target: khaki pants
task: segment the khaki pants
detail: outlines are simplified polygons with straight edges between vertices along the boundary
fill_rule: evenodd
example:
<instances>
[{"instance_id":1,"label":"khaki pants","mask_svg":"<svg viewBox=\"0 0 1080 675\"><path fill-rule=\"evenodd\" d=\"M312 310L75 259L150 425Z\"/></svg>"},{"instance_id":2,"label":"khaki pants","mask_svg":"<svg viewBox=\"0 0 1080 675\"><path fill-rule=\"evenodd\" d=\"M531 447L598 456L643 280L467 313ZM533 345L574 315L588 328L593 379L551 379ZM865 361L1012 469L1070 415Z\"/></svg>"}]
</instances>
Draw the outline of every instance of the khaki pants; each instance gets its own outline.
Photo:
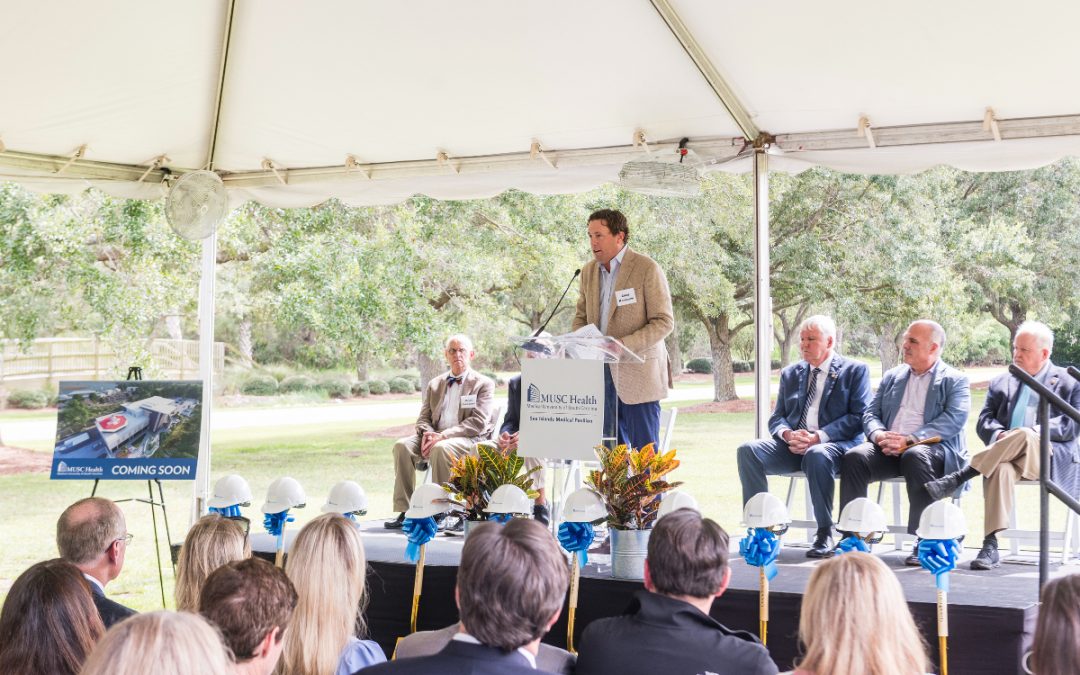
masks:
<instances>
[{"instance_id":1,"label":"khaki pants","mask_svg":"<svg viewBox=\"0 0 1080 675\"><path fill-rule=\"evenodd\" d=\"M990 534L1010 527L1010 515L1015 503L1014 486L1019 479L1034 480L1039 479L1040 465L1039 437L1032 428L1024 427L1003 432L986 450L974 456L970 465L984 477L984 504L985 534Z\"/></svg>"},{"instance_id":2,"label":"khaki pants","mask_svg":"<svg viewBox=\"0 0 1080 675\"><path fill-rule=\"evenodd\" d=\"M397 440L393 449L395 468L395 482L393 498L393 509L398 512L408 511L410 497L415 489L416 475L416 467L422 458L420 454L420 435L414 435ZM441 485L449 480L451 466L454 460L463 455L475 451L476 443L470 438L449 438L436 443L431 449L428 460L432 471L432 483Z\"/></svg>"}]
</instances>

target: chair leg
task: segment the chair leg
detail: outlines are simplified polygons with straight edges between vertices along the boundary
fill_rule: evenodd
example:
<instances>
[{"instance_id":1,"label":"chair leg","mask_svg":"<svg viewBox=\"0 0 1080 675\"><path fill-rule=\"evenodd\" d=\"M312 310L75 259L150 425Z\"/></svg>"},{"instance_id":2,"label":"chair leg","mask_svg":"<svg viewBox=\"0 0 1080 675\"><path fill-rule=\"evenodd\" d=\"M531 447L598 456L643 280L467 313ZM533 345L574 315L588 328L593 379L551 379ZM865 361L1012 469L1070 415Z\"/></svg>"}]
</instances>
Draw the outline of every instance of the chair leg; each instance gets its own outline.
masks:
<instances>
[{"instance_id":1,"label":"chair leg","mask_svg":"<svg viewBox=\"0 0 1080 675\"><path fill-rule=\"evenodd\" d=\"M1014 497L1014 502L1010 514L1010 529L1019 531L1018 516ZM1010 536L1010 552L1012 556L1017 556L1019 553L1019 537L1015 536Z\"/></svg>"}]
</instances>

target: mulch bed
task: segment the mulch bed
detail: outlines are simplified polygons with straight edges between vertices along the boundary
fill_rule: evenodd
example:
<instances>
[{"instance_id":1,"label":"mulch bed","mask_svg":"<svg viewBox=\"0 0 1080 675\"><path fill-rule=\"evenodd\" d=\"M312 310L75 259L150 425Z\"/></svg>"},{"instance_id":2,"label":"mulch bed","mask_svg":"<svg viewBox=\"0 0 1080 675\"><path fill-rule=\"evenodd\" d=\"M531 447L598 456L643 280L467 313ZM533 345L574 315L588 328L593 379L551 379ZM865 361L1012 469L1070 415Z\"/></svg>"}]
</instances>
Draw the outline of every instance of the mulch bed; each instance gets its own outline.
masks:
<instances>
[{"instance_id":1,"label":"mulch bed","mask_svg":"<svg viewBox=\"0 0 1080 675\"><path fill-rule=\"evenodd\" d=\"M35 452L21 448L0 446L0 475L12 475L26 473L45 473L51 470L51 455Z\"/></svg>"}]
</instances>

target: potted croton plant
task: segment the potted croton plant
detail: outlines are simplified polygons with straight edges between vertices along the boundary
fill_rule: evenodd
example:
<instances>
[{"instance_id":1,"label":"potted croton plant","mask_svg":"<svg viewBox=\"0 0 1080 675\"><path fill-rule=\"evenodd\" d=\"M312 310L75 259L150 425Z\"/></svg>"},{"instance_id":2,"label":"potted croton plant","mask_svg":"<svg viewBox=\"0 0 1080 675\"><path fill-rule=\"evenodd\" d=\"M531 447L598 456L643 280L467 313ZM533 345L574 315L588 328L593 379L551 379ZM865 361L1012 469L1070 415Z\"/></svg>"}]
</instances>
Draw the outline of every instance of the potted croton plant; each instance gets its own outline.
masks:
<instances>
[{"instance_id":1,"label":"potted croton plant","mask_svg":"<svg viewBox=\"0 0 1080 675\"><path fill-rule=\"evenodd\" d=\"M502 451L492 443L479 443L476 454L469 453L461 456L452 462L449 481L442 486L456 506L464 510L466 536L474 523L489 519L485 510L492 494L500 485L509 484L519 487L533 500L539 494L534 490L532 474L542 467L535 467L524 472L524 459L518 456L516 451Z\"/></svg>"},{"instance_id":2,"label":"potted croton plant","mask_svg":"<svg viewBox=\"0 0 1080 675\"><path fill-rule=\"evenodd\" d=\"M623 444L610 448L602 446L596 448L601 467L589 473L587 484L602 496L606 507L611 549L612 576L616 578L641 580L644 576L644 563L647 552L649 535L656 520L662 494L678 486L682 482L669 482L663 478L680 465L674 449L661 455L650 443L638 451Z\"/></svg>"}]
</instances>

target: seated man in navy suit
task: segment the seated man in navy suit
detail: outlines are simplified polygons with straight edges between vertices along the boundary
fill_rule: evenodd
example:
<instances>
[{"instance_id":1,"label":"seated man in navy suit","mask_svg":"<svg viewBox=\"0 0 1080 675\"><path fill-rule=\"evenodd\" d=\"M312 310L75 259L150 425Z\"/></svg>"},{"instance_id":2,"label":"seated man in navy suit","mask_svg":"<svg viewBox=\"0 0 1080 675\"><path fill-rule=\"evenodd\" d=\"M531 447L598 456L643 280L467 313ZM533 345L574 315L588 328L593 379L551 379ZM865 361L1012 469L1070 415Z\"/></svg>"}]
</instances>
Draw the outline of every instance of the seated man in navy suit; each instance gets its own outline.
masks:
<instances>
[{"instance_id":1,"label":"seated man in navy suit","mask_svg":"<svg viewBox=\"0 0 1080 675\"><path fill-rule=\"evenodd\" d=\"M365 668L362 675L404 674L414 675L542 675L549 672L535 669L540 639L558 619L569 583L566 560L554 538L541 524L529 519L512 519L505 525L489 522L478 525L465 540L457 580L456 595L460 617L460 630L440 652L429 656L402 659Z\"/></svg>"},{"instance_id":2,"label":"seated man in navy suit","mask_svg":"<svg viewBox=\"0 0 1080 675\"><path fill-rule=\"evenodd\" d=\"M1037 417L1039 395L1007 371L992 381L975 430L988 448L971 458L971 466L925 484L932 499L942 499L953 493L964 483L980 475L984 477L984 539L982 548L971 564L972 570L990 570L1000 565L996 533L1008 528L1015 500L1014 487L1018 479L1038 480L1040 475L1039 424ZM1049 361L1053 346L1053 333L1045 323L1026 321L1017 328L1013 346L1013 363L1074 407L1080 408L1080 385L1065 370ZM1051 478L1074 498L1080 497L1080 425L1056 408L1050 407Z\"/></svg>"},{"instance_id":3,"label":"seated man in navy suit","mask_svg":"<svg viewBox=\"0 0 1080 675\"><path fill-rule=\"evenodd\" d=\"M123 568L127 546L131 536L127 531L124 515L118 506L109 499L91 497L78 500L64 511L57 522L56 540L60 556L80 569L90 585L95 605L106 628L136 613L135 611L107 598L104 590L106 585L118 576Z\"/></svg>"},{"instance_id":4,"label":"seated man in navy suit","mask_svg":"<svg viewBox=\"0 0 1080 675\"><path fill-rule=\"evenodd\" d=\"M817 315L806 319L799 326L801 361L781 371L779 394L769 425L772 438L749 442L738 448L738 464L744 504L754 495L768 490L767 476L802 470L805 474L818 527L813 544L807 553L808 558L821 558L831 556L832 542L834 480L839 472L844 451L863 441L862 415L870 398L869 372L865 364L842 357L834 352L836 326L829 316Z\"/></svg>"},{"instance_id":5,"label":"seated man in navy suit","mask_svg":"<svg viewBox=\"0 0 1080 675\"><path fill-rule=\"evenodd\" d=\"M969 378L940 360L945 341L945 332L937 322L920 319L910 324L904 333L902 348L904 363L886 372L863 417L864 431L869 441L850 449L842 459L840 509L856 498L866 497L869 482L900 476L905 479L909 504L907 532L914 535L923 510L934 501L925 487L926 483L968 465L968 455L964 438L964 428L970 409ZM904 562L911 566L919 566L917 546ZM913 445L939 437L940 442L924 445Z\"/></svg>"}]
</instances>

